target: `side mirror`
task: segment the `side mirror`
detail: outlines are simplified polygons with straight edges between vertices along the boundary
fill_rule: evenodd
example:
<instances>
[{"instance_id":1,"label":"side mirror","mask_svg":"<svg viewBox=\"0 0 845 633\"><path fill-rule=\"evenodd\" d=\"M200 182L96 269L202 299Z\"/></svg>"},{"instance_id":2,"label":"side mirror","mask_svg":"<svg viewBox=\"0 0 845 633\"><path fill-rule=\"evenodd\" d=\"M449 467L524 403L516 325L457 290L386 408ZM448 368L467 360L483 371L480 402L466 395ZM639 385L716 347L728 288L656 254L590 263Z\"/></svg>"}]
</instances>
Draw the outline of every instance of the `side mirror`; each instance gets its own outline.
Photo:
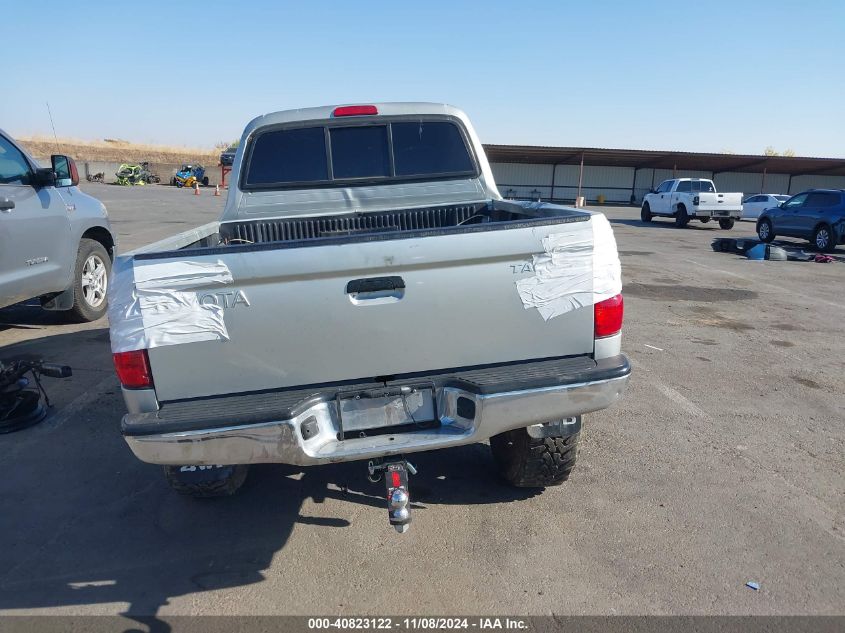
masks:
<instances>
[{"instance_id":1,"label":"side mirror","mask_svg":"<svg viewBox=\"0 0 845 633\"><path fill-rule=\"evenodd\" d=\"M77 168L72 158L64 155L51 155L52 170L55 175L55 187L66 187L77 186L79 183L79 177Z\"/></svg>"},{"instance_id":2,"label":"side mirror","mask_svg":"<svg viewBox=\"0 0 845 633\"><path fill-rule=\"evenodd\" d=\"M38 188L51 186L55 186L56 182L56 178L54 170L51 168L38 168L35 173L34 186Z\"/></svg>"}]
</instances>

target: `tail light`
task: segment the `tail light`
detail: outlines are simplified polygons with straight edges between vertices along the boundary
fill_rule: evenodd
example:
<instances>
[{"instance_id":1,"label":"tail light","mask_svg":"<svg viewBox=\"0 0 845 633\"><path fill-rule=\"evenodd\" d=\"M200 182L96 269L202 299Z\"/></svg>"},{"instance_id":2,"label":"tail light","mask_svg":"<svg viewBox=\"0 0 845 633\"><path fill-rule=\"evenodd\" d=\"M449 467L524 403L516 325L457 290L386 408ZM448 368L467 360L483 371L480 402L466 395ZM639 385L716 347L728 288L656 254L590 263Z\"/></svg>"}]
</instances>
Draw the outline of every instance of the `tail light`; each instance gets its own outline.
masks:
<instances>
[{"instance_id":1,"label":"tail light","mask_svg":"<svg viewBox=\"0 0 845 633\"><path fill-rule=\"evenodd\" d=\"M335 117L356 116L369 115L377 115L378 111L376 105L353 105L349 106L343 106L335 108L332 114Z\"/></svg>"},{"instance_id":2,"label":"tail light","mask_svg":"<svg viewBox=\"0 0 845 633\"><path fill-rule=\"evenodd\" d=\"M623 322L624 306L623 296L620 294L595 304L594 305L594 329L596 338L601 338L615 335L621 331Z\"/></svg>"},{"instance_id":3,"label":"tail light","mask_svg":"<svg viewBox=\"0 0 845 633\"><path fill-rule=\"evenodd\" d=\"M117 375L122 386L129 389L151 388L153 386L152 375L150 368L147 350L137 350L133 351L123 352L113 354L113 359Z\"/></svg>"},{"instance_id":4,"label":"tail light","mask_svg":"<svg viewBox=\"0 0 845 633\"><path fill-rule=\"evenodd\" d=\"M693 201L693 205L698 206L700 202L700 197L698 196L694 196Z\"/></svg>"}]
</instances>

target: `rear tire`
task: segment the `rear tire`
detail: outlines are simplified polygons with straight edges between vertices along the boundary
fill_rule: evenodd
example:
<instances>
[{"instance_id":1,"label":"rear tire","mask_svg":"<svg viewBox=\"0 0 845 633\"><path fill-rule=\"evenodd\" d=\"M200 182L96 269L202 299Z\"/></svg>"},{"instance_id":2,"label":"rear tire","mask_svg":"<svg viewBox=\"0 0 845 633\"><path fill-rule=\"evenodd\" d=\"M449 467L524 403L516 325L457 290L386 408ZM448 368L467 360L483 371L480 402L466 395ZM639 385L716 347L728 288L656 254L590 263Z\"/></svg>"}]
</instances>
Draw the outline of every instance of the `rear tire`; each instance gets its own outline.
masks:
<instances>
[{"instance_id":1,"label":"rear tire","mask_svg":"<svg viewBox=\"0 0 845 633\"><path fill-rule=\"evenodd\" d=\"M524 427L493 436L490 440L491 449L501 475L510 484L517 487L539 488L559 485L568 479L576 461L579 433L563 437L532 438Z\"/></svg>"},{"instance_id":2,"label":"rear tire","mask_svg":"<svg viewBox=\"0 0 845 633\"><path fill-rule=\"evenodd\" d=\"M73 305L67 312L68 316L75 321L86 322L98 320L106 314L107 308L107 292L111 268L111 259L103 245L94 240L83 238L80 242L75 267L73 286Z\"/></svg>"},{"instance_id":3,"label":"rear tire","mask_svg":"<svg viewBox=\"0 0 845 633\"><path fill-rule=\"evenodd\" d=\"M229 496L235 494L244 483L248 472L248 465L233 465L229 466L164 466L165 477L169 486L179 494L196 498L208 498Z\"/></svg>"},{"instance_id":4,"label":"rear tire","mask_svg":"<svg viewBox=\"0 0 845 633\"><path fill-rule=\"evenodd\" d=\"M830 226L823 224L816 228L814 232L812 241L814 246L821 252L833 252L836 247L836 242L833 231Z\"/></svg>"},{"instance_id":5,"label":"rear tire","mask_svg":"<svg viewBox=\"0 0 845 633\"><path fill-rule=\"evenodd\" d=\"M650 206L648 203L644 203L641 210L641 221L645 223L650 223L653 217L650 211Z\"/></svg>"},{"instance_id":6,"label":"rear tire","mask_svg":"<svg viewBox=\"0 0 845 633\"><path fill-rule=\"evenodd\" d=\"M729 230L733 228L735 223L735 220L731 218L719 219L719 225L721 229L725 230Z\"/></svg>"},{"instance_id":7,"label":"rear tire","mask_svg":"<svg viewBox=\"0 0 845 633\"><path fill-rule=\"evenodd\" d=\"M676 212L675 217L675 226L678 228L682 228L686 227L690 220L685 205L679 205Z\"/></svg>"}]
</instances>

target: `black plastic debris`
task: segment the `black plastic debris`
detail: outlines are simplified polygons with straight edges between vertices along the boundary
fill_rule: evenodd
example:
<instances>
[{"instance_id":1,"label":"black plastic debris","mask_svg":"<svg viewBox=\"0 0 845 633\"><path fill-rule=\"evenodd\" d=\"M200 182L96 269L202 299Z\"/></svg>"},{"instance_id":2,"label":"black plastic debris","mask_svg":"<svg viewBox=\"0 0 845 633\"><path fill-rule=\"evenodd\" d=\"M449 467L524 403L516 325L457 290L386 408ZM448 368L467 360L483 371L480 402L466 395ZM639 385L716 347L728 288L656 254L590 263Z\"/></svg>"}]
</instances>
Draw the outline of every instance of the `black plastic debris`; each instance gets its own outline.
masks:
<instances>
[{"instance_id":1,"label":"black plastic debris","mask_svg":"<svg viewBox=\"0 0 845 633\"><path fill-rule=\"evenodd\" d=\"M760 243L759 240L754 239L722 238L718 238L713 241L711 246L715 252L731 252L740 254L744 254L749 250Z\"/></svg>"}]
</instances>

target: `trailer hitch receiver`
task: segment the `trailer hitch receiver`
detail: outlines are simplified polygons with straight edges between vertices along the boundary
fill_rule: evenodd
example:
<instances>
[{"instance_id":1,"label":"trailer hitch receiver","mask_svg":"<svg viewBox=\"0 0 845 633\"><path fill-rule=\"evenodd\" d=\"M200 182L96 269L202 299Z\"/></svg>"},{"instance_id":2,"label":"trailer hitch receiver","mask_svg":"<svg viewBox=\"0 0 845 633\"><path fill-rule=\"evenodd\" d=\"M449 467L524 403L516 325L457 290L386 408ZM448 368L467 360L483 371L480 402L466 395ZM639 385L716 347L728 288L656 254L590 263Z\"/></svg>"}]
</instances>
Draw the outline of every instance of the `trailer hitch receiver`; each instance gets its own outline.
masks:
<instances>
[{"instance_id":1,"label":"trailer hitch receiver","mask_svg":"<svg viewBox=\"0 0 845 633\"><path fill-rule=\"evenodd\" d=\"M411 520L409 487L408 482L409 474L417 474L414 466L405 460L401 459L382 463L376 463L372 461L367 465L371 481L377 481L383 473L385 481L389 523L400 533L405 533L409 528Z\"/></svg>"}]
</instances>

